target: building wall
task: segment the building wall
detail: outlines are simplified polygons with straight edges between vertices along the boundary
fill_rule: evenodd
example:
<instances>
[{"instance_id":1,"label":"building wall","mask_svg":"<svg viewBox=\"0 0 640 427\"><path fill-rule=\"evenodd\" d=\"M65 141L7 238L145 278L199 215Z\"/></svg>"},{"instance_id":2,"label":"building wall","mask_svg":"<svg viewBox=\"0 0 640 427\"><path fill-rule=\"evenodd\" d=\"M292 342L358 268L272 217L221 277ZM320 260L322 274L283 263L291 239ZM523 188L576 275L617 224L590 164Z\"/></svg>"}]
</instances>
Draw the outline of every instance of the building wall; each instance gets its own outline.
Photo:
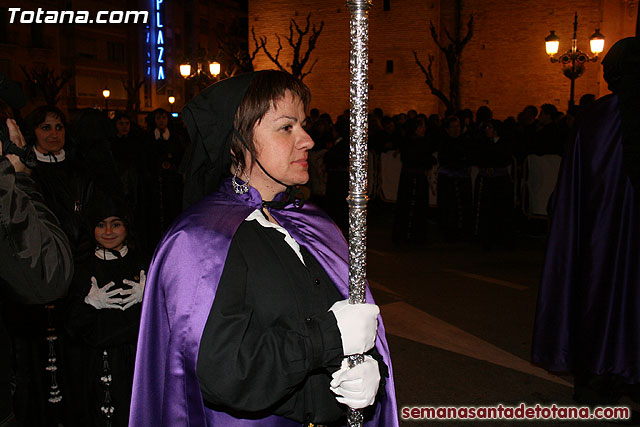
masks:
<instances>
[{"instance_id":1,"label":"building wall","mask_svg":"<svg viewBox=\"0 0 640 427\"><path fill-rule=\"evenodd\" d=\"M150 10L155 2L151 0L111 0L107 4L102 0L0 0L0 71L19 83L23 85L28 103L22 112L24 116L46 100L37 92L29 90L21 65L29 69L43 65L53 69L59 76L65 69L73 72L73 78L63 89L58 107L71 112L84 107L106 107L101 91L106 87L112 92L108 102L109 109L125 110L127 103L127 95L121 81L133 76L134 81L143 78L145 70L145 41L146 33L145 24L40 24L39 28L42 32L42 43L34 46L32 34L34 30L32 25L17 22L13 24L9 23L8 7L19 7L22 11L53 10L90 11L93 18L98 10ZM146 77L146 85L141 88L139 93L142 111L150 111L156 108L172 109L168 101L169 94L175 96L176 100L173 110L178 112L188 99L185 81L179 74L179 65L200 47L205 49L212 60L218 49L216 35L222 25L242 16L246 19L246 11L242 10L242 2L237 0L192 0L174 1L164 0L165 16L164 28L166 85L158 85L153 79ZM114 45L121 54L114 55Z\"/></svg>"},{"instance_id":2,"label":"building wall","mask_svg":"<svg viewBox=\"0 0 640 427\"><path fill-rule=\"evenodd\" d=\"M531 104L538 106L549 101L564 111L568 105L570 81L562 75L560 64L552 64L545 53L544 38L554 29L561 39L560 53L570 48L574 12L578 12L578 49L589 51L588 38L598 26L606 37L605 50L621 37L634 35L637 0L568 0L560 2L549 0L464 0L462 16L464 36L469 15L473 13L475 20L473 37L463 51L461 85L462 107L474 110L485 104L494 111L495 117L503 119L510 115L515 116L525 106ZM383 11L383 1L374 1L370 13L370 108L381 107L389 115L413 109L426 113L444 113L444 105L431 94L413 57L414 49L422 62L426 67L428 54L435 54L433 69L437 80L436 85L448 93L448 74L445 61L429 34L429 22L433 21L441 40L445 37L445 28L453 32L453 0L390 0L390 11ZM304 79L312 90L314 106L334 117L348 107L349 85L349 12L343 0L327 0L323 1L299 0L291 8L291 2L279 0L250 0L249 5L249 28L254 28L257 36L267 36L269 51L275 51L277 44L274 34L288 34L288 21L293 16L301 24L308 13L312 13L312 22L325 21L325 26L311 57L319 60L312 73ZM585 92L601 96L609 92L601 76L600 60L587 65L584 75L576 80L576 103ZM275 68L262 52L253 62L256 69ZM291 57L286 45L281 54L284 64ZM386 73L387 60L394 60L394 73Z\"/></svg>"}]
</instances>

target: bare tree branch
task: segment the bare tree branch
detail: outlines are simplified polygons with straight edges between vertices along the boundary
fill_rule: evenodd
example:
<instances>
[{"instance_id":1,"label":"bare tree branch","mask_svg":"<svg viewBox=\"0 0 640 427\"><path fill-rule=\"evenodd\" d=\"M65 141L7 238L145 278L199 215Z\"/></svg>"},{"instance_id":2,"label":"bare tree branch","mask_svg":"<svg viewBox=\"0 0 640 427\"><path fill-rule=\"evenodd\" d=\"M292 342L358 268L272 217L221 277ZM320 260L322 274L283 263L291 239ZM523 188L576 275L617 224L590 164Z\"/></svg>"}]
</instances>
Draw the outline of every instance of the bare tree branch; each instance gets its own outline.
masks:
<instances>
[{"instance_id":1,"label":"bare tree branch","mask_svg":"<svg viewBox=\"0 0 640 427\"><path fill-rule=\"evenodd\" d=\"M445 34L450 42L451 43L455 44L456 43L456 39L453 38L446 27L444 27L444 30Z\"/></svg>"},{"instance_id":2,"label":"bare tree branch","mask_svg":"<svg viewBox=\"0 0 640 427\"><path fill-rule=\"evenodd\" d=\"M442 43L432 21L430 21L430 30L431 36L435 44L444 54L447 64L449 76L449 96L447 96L439 89L435 87L433 74L431 69L433 62L433 56L429 54L429 64L426 69L419 60L416 52L414 50L414 55L416 62L426 77L426 82L433 94L443 101L449 110L456 110L460 108L460 82L461 66L460 59L464 48L473 36L473 26L474 18L471 14L467 26L467 34L461 40L460 30L460 26L462 6L462 2L458 0L455 7L455 33L453 37L447 28L442 29L449 42L446 46Z\"/></svg>"},{"instance_id":3,"label":"bare tree branch","mask_svg":"<svg viewBox=\"0 0 640 427\"><path fill-rule=\"evenodd\" d=\"M55 70L46 66L36 68L32 68L29 72L25 67L21 65L22 70L27 79L28 83L41 92L46 101L47 105L54 106L60 101L60 93L64 87L72 77L71 71L65 70L59 75L55 75Z\"/></svg>"},{"instance_id":4,"label":"bare tree branch","mask_svg":"<svg viewBox=\"0 0 640 427\"><path fill-rule=\"evenodd\" d=\"M440 50L441 50L446 53L446 48L442 45L440 44L438 35L432 21L430 21L430 31L432 38Z\"/></svg>"},{"instance_id":5,"label":"bare tree branch","mask_svg":"<svg viewBox=\"0 0 640 427\"><path fill-rule=\"evenodd\" d=\"M432 67L434 59L435 59L433 55L429 54L428 59L429 59L429 63L426 69L419 59L416 51L413 50L414 57L417 64L425 76L425 83L430 87L431 93L437 97L446 105L447 109L451 109L451 102L447 97L442 91L435 87L433 75L432 71Z\"/></svg>"},{"instance_id":6,"label":"bare tree branch","mask_svg":"<svg viewBox=\"0 0 640 427\"><path fill-rule=\"evenodd\" d=\"M121 78L121 83L127 94L127 111L134 111L139 109L139 105L140 101L139 96L139 91L145 81L144 79L134 81L131 76L127 82L124 78Z\"/></svg>"},{"instance_id":7,"label":"bare tree branch","mask_svg":"<svg viewBox=\"0 0 640 427\"><path fill-rule=\"evenodd\" d=\"M474 17L472 14L467 24L467 33L464 38L460 43L460 50L461 52L465 45L469 42L473 35L473 31Z\"/></svg>"},{"instance_id":8,"label":"bare tree branch","mask_svg":"<svg viewBox=\"0 0 640 427\"><path fill-rule=\"evenodd\" d=\"M304 69L310 58L311 52L315 49L317 41L324 27L324 21L321 21L319 28L311 24L311 14L308 14L304 28L301 27L293 17L289 22L288 35L283 36L292 50L292 58L291 63L286 64L290 71L281 63L279 56L283 48L280 34L275 35L278 41L278 48L274 55L267 48L267 41L266 37L261 37L259 42L252 27L252 32L256 48L262 49L266 55L280 70L289 72L293 75L301 80L311 73L318 59L314 61L309 69L305 73ZM308 37L306 50L301 54L305 37Z\"/></svg>"},{"instance_id":9,"label":"bare tree branch","mask_svg":"<svg viewBox=\"0 0 640 427\"><path fill-rule=\"evenodd\" d=\"M306 73L302 73L300 77L300 80L303 80L304 77L310 74L318 61L318 58L316 58L314 62L311 65Z\"/></svg>"},{"instance_id":10,"label":"bare tree branch","mask_svg":"<svg viewBox=\"0 0 640 427\"><path fill-rule=\"evenodd\" d=\"M315 48L317 40L324 26L324 21L321 21L319 29L316 29L315 23L312 29L312 33L309 37L308 42L308 47L305 54L300 62L300 70L302 70L308 61L311 53ZM304 75L310 74L311 70ZM318 59L312 64L317 63Z\"/></svg>"}]
</instances>

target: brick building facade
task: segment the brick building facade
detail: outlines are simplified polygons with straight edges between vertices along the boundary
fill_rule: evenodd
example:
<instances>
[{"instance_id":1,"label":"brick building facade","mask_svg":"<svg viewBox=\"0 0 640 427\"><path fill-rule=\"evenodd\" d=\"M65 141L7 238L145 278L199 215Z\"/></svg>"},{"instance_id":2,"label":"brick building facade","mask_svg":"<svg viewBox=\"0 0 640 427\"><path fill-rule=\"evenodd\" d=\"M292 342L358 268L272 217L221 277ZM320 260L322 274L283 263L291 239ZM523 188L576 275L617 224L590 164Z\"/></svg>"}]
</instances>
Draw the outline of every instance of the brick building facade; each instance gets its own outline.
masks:
<instances>
[{"instance_id":1,"label":"brick building facade","mask_svg":"<svg viewBox=\"0 0 640 427\"><path fill-rule=\"evenodd\" d=\"M462 107L475 110L482 105L488 105L500 119L516 114L529 104L539 106L550 101L564 111L568 105L570 81L562 75L560 64L552 64L545 53L544 39L553 29L561 39L560 53L570 48L574 12L578 13L578 48L589 52L589 37L597 27L606 36L605 51L619 38L634 35L638 0L464 0L462 9L463 35L470 13L475 17L474 35L462 54L461 93ZM435 54L434 71L437 80L436 85L447 93L448 77L445 60L429 34L429 21L433 22L441 38L445 37L444 28L453 31L454 2L450 0L374 0L370 13L369 43L370 65L369 73L370 93L370 108L381 107L389 115L413 109L426 113L444 113L444 104L429 92L423 75L415 62L412 51L416 50L423 64L427 63L428 53ZM304 80L312 90L314 107L335 116L348 108L349 84L349 11L344 0L327 0L321 1L299 0L295 2L280 0L249 0L249 31L252 27L258 36L267 36L269 50L275 52L277 45L275 34L287 35L289 18L294 18L302 25L309 12L313 23L326 22L311 59L319 59L313 71ZM576 81L576 104L582 94L592 93L599 97L608 93L599 61L587 64L585 74ZM255 69L276 68L261 52L254 61ZM282 60L286 64L291 52L283 38ZM388 70L388 61L393 61L393 71Z\"/></svg>"}]
</instances>

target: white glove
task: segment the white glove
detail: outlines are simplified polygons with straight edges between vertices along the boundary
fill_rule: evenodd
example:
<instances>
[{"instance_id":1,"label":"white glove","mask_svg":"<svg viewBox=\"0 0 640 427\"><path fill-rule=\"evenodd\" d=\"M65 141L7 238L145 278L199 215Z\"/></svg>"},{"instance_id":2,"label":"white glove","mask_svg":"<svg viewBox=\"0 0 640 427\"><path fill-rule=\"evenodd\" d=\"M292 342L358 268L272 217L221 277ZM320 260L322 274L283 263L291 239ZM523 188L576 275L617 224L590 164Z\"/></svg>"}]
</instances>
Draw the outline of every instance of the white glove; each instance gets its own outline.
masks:
<instances>
[{"instance_id":1,"label":"white glove","mask_svg":"<svg viewBox=\"0 0 640 427\"><path fill-rule=\"evenodd\" d=\"M364 353L369 350L374 346L377 334L377 318L379 314L379 307L374 304L349 304L348 300L344 300L334 303L330 309L335 315L342 340L344 356Z\"/></svg>"},{"instance_id":2,"label":"white glove","mask_svg":"<svg viewBox=\"0 0 640 427\"><path fill-rule=\"evenodd\" d=\"M123 295L130 295L122 300L122 310L125 310L136 304L141 302L143 298L144 289L146 282L146 278L145 271L141 269L139 282L134 281L125 279L123 281L124 284L131 286L131 289L124 289L119 292Z\"/></svg>"},{"instance_id":3,"label":"white glove","mask_svg":"<svg viewBox=\"0 0 640 427\"><path fill-rule=\"evenodd\" d=\"M342 361L341 369L332 374L333 379L330 384L331 391L337 395L336 400L354 409L359 409L367 407L374 403L380 381L380 375L378 363L375 359L365 354L365 359L363 363L350 368L346 359Z\"/></svg>"},{"instance_id":4,"label":"white glove","mask_svg":"<svg viewBox=\"0 0 640 427\"><path fill-rule=\"evenodd\" d=\"M98 286L96 277L91 276L91 287L88 294L84 299L85 303L91 305L97 309L111 308L114 309L121 309L120 303L122 303L122 298L113 298L114 295L120 294L121 290L119 289L109 291L115 284L113 281L100 288Z\"/></svg>"}]
</instances>

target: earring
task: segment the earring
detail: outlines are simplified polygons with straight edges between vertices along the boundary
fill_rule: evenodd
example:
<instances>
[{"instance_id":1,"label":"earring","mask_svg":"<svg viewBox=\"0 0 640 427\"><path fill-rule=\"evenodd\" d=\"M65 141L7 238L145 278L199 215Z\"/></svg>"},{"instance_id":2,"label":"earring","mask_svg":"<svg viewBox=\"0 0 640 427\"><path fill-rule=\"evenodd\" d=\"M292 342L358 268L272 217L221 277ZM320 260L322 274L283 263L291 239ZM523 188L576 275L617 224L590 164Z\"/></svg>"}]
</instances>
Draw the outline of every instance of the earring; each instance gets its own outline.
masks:
<instances>
[{"instance_id":1,"label":"earring","mask_svg":"<svg viewBox=\"0 0 640 427\"><path fill-rule=\"evenodd\" d=\"M232 178L231 182L233 190L236 194L241 195L247 193L249 190L249 186L248 184L250 180L246 173L246 172L243 171L244 175L246 179L245 183L241 184L239 184L236 180L236 179L238 175L238 170L237 168Z\"/></svg>"}]
</instances>

